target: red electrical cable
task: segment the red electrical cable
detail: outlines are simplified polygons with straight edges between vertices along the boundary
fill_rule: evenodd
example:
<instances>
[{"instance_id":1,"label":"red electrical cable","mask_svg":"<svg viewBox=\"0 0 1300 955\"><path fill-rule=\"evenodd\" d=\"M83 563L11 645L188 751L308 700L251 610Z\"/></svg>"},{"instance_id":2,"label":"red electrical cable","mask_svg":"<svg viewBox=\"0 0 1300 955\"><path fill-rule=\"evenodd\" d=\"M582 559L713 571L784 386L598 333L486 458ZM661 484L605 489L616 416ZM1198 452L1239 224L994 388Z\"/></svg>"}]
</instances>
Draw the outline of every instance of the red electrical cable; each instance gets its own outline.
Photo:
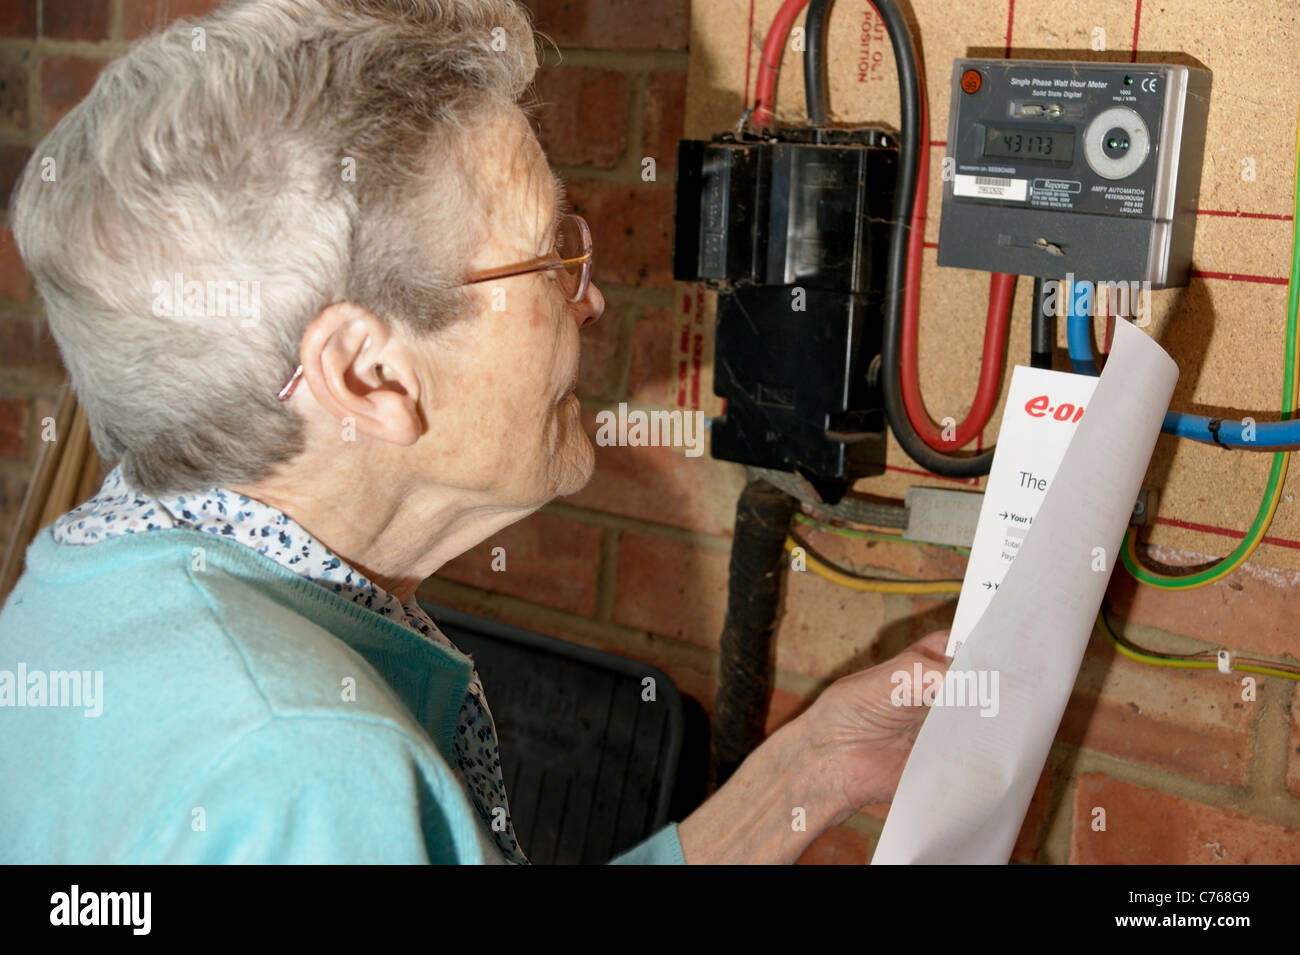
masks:
<instances>
[{"instance_id":1,"label":"red electrical cable","mask_svg":"<svg viewBox=\"0 0 1300 955\"><path fill-rule=\"evenodd\" d=\"M1003 352L1008 331L1015 276L999 273L991 274L986 327L978 389L965 419L957 425L950 439L945 440L944 430L934 423L927 411L920 391L918 365L920 277L928 194L929 150L928 102L923 78L918 73L920 114L919 127L921 138L918 165L917 189L911 223L900 353L902 393L907 414L913 428L929 447L939 451L957 450L976 438L983 431L995 409L1001 382Z\"/></svg>"},{"instance_id":2,"label":"red electrical cable","mask_svg":"<svg viewBox=\"0 0 1300 955\"><path fill-rule=\"evenodd\" d=\"M775 103L776 82L786 41L795 21L810 0L786 0L774 19L766 37L756 79L755 106L751 121L755 126L766 126L771 120Z\"/></svg>"},{"instance_id":3,"label":"red electrical cable","mask_svg":"<svg viewBox=\"0 0 1300 955\"><path fill-rule=\"evenodd\" d=\"M943 430L930 419L920 392L918 371L919 287L928 194L929 151L928 101L923 78L918 75L921 136L917 194L914 202L908 258L901 349L901 382L905 407L911 424L928 446L939 451L959 450L982 432L995 408L1002 378L1002 360L1008 329L1015 276L998 273L991 275L986 330L978 389L966 418L957 426L951 440L944 440ZM785 0L767 33L757 74L752 124L762 127L771 121L782 54L794 22L809 0Z\"/></svg>"}]
</instances>

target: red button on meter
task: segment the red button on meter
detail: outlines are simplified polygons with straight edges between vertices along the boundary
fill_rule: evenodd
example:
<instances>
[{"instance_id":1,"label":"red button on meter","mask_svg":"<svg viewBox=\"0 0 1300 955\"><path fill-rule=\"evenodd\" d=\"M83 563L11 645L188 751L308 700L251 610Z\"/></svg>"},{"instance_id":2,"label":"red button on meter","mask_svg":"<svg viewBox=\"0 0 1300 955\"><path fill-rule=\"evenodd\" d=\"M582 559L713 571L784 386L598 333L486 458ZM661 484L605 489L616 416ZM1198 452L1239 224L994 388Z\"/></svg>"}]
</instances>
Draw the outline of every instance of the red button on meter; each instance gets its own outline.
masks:
<instances>
[{"instance_id":1,"label":"red button on meter","mask_svg":"<svg viewBox=\"0 0 1300 955\"><path fill-rule=\"evenodd\" d=\"M982 87L982 76L976 69L968 69L963 74L961 78L960 84L963 91L968 94L976 93Z\"/></svg>"}]
</instances>

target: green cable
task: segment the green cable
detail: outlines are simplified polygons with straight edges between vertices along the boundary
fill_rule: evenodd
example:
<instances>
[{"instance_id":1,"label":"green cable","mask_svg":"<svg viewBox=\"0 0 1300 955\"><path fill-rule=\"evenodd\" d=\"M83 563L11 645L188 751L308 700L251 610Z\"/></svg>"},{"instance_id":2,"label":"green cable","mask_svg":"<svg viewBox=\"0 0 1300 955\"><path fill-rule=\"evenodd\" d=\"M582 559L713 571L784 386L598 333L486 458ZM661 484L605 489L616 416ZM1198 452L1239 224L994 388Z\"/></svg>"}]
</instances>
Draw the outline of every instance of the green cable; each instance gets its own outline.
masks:
<instances>
[{"instance_id":1,"label":"green cable","mask_svg":"<svg viewBox=\"0 0 1300 955\"><path fill-rule=\"evenodd\" d=\"M1110 625L1102 608L1099 612L1095 625L1116 651L1127 658L1146 665L1169 668L1207 670L1218 670L1218 660L1194 659L1185 655L1162 654L1137 647L1118 635ZM1245 662L1233 659L1231 672L1247 672L1278 677L1300 682L1300 673L1283 665L1273 666L1265 661L1249 660Z\"/></svg>"}]
</instances>

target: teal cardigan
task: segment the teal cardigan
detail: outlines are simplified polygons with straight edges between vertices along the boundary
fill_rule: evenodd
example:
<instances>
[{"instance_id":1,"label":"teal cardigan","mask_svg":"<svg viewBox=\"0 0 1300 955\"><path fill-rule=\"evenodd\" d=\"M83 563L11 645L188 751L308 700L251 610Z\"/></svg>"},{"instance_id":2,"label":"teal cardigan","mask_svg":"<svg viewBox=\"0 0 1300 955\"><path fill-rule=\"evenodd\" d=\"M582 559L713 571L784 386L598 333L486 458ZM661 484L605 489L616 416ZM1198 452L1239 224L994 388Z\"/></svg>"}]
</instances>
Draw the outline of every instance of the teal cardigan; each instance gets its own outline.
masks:
<instances>
[{"instance_id":1,"label":"teal cardigan","mask_svg":"<svg viewBox=\"0 0 1300 955\"><path fill-rule=\"evenodd\" d=\"M451 736L473 665L468 658L341 597L235 541L188 529L151 530L78 546L56 544L47 527L29 546L24 573L0 613L0 863L496 863L504 860L455 772ZM682 863L675 824L614 860L619 863Z\"/></svg>"}]
</instances>

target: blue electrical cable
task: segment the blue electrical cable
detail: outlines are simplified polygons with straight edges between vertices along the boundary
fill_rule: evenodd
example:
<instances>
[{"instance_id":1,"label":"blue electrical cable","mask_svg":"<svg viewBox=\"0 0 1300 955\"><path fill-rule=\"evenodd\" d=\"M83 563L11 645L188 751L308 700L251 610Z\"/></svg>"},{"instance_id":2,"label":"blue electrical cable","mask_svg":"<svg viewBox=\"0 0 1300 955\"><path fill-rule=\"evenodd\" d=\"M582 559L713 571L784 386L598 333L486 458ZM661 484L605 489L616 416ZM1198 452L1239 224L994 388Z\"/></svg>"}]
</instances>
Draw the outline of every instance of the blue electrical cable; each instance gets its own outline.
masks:
<instances>
[{"instance_id":1,"label":"blue electrical cable","mask_svg":"<svg viewBox=\"0 0 1300 955\"><path fill-rule=\"evenodd\" d=\"M1171 411L1166 414L1162 428L1162 432L1184 438L1231 447L1267 451L1300 447L1300 420L1256 423L1249 425L1242 421L1215 419ZM1254 440L1247 440L1244 436L1249 427Z\"/></svg>"},{"instance_id":2,"label":"blue electrical cable","mask_svg":"<svg viewBox=\"0 0 1300 955\"><path fill-rule=\"evenodd\" d=\"M1249 423L1238 420L1220 419L1169 411L1162 425L1162 432L1182 438L1229 447L1263 451L1300 447L1300 419L1275 422ZM1093 358L1091 336L1091 321L1087 313L1075 314L1073 290L1066 296L1067 342L1070 361L1075 373L1095 376L1099 373Z\"/></svg>"},{"instance_id":3,"label":"blue electrical cable","mask_svg":"<svg viewBox=\"0 0 1300 955\"><path fill-rule=\"evenodd\" d=\"M1065 290L1064 296L1067 322L1067 337L1068 353L1074 372L1082 375L1099 376L1099 370L1093 359L1090 317L1086 311L1077 315L1075 308L1075 290L1085 286L1076 286L1060 283Z\"/></svg>"}]
</instances>

